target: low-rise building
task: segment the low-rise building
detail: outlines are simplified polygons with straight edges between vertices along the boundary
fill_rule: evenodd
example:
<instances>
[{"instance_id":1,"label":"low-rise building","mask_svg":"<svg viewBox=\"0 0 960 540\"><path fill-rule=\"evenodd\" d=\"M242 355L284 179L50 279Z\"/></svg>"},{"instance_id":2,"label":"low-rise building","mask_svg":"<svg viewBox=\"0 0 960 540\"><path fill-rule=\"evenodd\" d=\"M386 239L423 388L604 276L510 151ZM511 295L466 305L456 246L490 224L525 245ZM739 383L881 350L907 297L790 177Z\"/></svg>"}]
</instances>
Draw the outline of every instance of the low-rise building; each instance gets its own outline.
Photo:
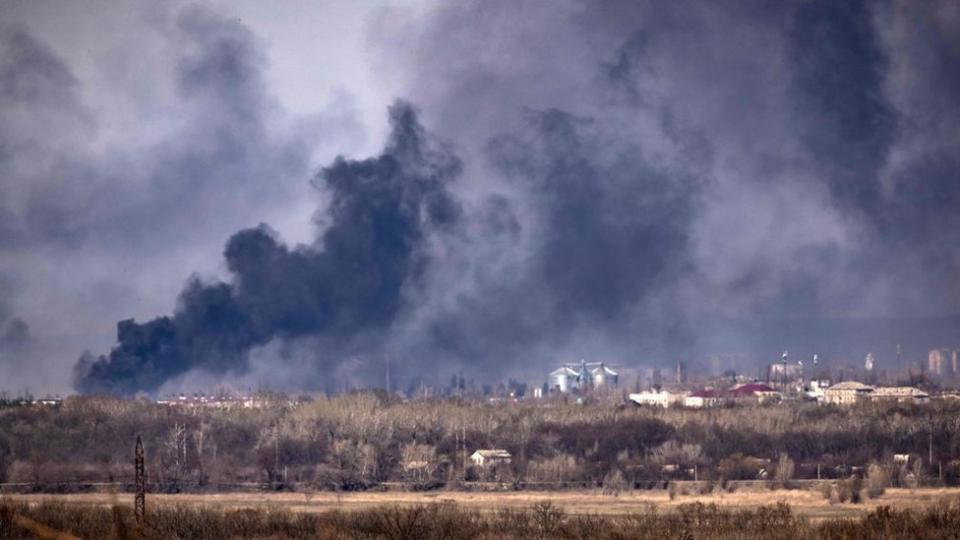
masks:
<instances>
[{"instance_id":1,"label":"low-rise building","mask_svg":"<svg viewBox=\"0 0 960 540\"><path fill-rule=\"evenodd\" d=\"M717 406L721 404L723 400L721 393L717 390L711 389L705 389L693 392L683 400L684 406L692 408L704 408Z\"/></svg>"},{"instance_id":2,"label":"low-rise building","mask_svg":"<svg viewBox=\"0 0 960 540\"><path fill-rule=\"evenodd\" d=\"M865 399L868 399L874 390L874 387L855 381L845 381L834 385L824 390L824 402L829 403L847 405L855 403Z\"/></svg>"},{"instance_id":3,"label":"low-rise building","mask_svg":"<svg viewBox=\"0 0 960 540\"><path fill-rule=\"evenodd\" d=\"M731 388L729 394L731 398L740 402L749 401L754 400L759 403L764 403L772 401L780 401L782 394L764 383L748 383Z\"/></svg>"},{"instance_id":4,"label":"low-rise building","mask_svg":"<svg viewBox=\"0 0 960 540\"><path fill-rule=\"evenodd\" d=\"M512 458L511 454L507 451L503 449L479 449L469 457L474 465L482 467L505 464L509 464Z\"/></svg>"},{"instance_id":5,"label":"low-rise building","mask_svg":"<svg viewBox=\"0 0 960 540\"><path fill-rule=\"evenodd\" d=\"M685 394L671 392L664 390L658 391L645 391L638 393L632 393L628 396L631 401L638 405L651 406L665 408L682 403L685 397Z\"/></svg>"},{"instance_id":6,"label":"low-rise building","mask_svg":"<svg viewBox=\"0 0 960 540\"><path fill-rule=\"evenodd\" d=\"M815 379L810 381L808 386L804 389L803 398L807 400L821 402L825 402L825 391L830 385L830 381L826 379Z\"/></svg>"},{"instance_id":7,"label":"low-rise building","mask_svg":"<svg viewBox=\"0 0 960 540\"><path fill-rule=\"evenodd\" d=\"M162 405L186 408L205 408L228 409L241 408L258 409L265 408L273 404L282 404L288 406L295 406L298 402L287 398L283 398L279 395L273 396L266 394L255 394L243 396L236 396L224 394L216 395L205 395L200 393L191 395L182 394L165 399L156 400L157 405Z\"/></svg>"},{"instance_id":8,"label":"low-rise building","mask_svg":"<svg viewBox=\"0 0 960 540\"><path fill-rule=\"evenodd\" d=\"M886 400L900 402L925 403L929 401L929 394L914 387L876 387L870 395L870 399L876 401L882 401Z\"/></svg>"}]
</instances>

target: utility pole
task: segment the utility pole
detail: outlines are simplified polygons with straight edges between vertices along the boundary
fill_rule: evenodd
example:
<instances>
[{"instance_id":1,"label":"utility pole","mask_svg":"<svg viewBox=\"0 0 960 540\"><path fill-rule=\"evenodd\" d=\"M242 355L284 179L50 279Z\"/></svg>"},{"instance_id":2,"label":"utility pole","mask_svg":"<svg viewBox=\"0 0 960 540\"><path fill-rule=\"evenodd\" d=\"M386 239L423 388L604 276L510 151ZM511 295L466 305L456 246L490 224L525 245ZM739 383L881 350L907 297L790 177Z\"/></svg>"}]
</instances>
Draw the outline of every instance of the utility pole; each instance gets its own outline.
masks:
<instances>
[{"instance_id":1,"label":"utility pole","mask_svg":"<svg viewBox=\"0 0 960 540\"><path fill-rule=\"evenodd\" d=\"M276 424L274 427L274 438L275 456L274 473L275 477L274 480L277 480L280 474L279 465L279 436L278 427Z\"/></svg>"},{"instance_id":2,"label":"utility pole","mask_svg":"<svg viewBox=\"0 0 960 540\"><path fill-rule=\"evenodd\" d=\"M145 494L146 484L144 458L144 452L141 437L137 436L135 451L135 490L136 488L134 510L137 527L142 530L145 524Z\"/></svg>"}]
</instances>

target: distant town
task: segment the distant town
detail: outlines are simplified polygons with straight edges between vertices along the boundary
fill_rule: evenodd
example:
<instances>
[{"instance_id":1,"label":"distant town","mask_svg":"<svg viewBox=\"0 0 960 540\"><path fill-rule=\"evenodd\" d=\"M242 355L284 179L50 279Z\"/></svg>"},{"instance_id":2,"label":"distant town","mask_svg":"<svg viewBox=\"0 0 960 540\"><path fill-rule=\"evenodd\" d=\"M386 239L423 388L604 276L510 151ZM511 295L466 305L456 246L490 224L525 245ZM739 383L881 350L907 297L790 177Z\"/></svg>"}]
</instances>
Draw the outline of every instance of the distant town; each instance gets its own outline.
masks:
<instances>
[{"instance_id":1,"label":"distant town","mask_svg":"<svg viewBox=\"0 0 960 540\"><path fill-rule=\"evenodd\" d=\"M826 367L816 354L806 362L792 359L786 350L774 361L750 374L737 373L733 368L720 369L728 355L709 356L710 369L693 372L680 360L669 368L657 367L625 368L618 365L585 360L563 363L548 373L542 383L511 379L499 384L477 384L456 373L451 376L447 385L439 386L415 380L405 391L389 388L388 394L407 400L446 398L450 397L493 401L532 400L559 398L581 401L589 399L608 401L619 399L639 406L705 408L729 405L768 404L797 401L842 405L871 401L924 403L932 399L960 399L960 349L930 349L924 363L915 362L900 370L882 369L873 353L867 353L860 368L843 365ZM176 393L148 398L160 405L194 408L261 408L283 402L291 405L312 400L309 393L289 394L271 389L238 389L221 387L207 392ZM58 406L64 400L62 395L33 396L27 388L18 392L0 391L0 405ZM379 388L345 387L344 392Z\"/></svg>"}]
</instances>

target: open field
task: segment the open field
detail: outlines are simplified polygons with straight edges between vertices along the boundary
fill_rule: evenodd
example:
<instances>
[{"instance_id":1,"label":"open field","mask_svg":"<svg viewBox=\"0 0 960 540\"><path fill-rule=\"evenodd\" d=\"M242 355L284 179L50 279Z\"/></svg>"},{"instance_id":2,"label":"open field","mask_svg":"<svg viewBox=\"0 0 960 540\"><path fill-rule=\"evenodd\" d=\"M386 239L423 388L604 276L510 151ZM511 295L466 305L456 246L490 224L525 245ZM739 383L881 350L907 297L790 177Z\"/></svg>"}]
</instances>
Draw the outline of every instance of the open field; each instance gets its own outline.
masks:
<instances>
[{"instance_id":1,"label":"open field","mask_svg":"<svg viewBox=\"0 0 960 540\"><path fill-rule=\"evenodd\" d=\"M671 501L666 491L635 491L622 493L618 496L604 495L598 490L543 492L359 492L343 493L319 492L311 494L295 493L148 494L148 505L183 505L223 510L246 508L263 509L283 509L295 512L310 512L367 510L385 506L411 506L435 503L455 503L462 508L486 512L505 508L526 509L542 501L547 501L571 514L620 515L652 511L664 512L689 503L715 504L729 510L752 509L781 502L789 504L794 513L816 521L835 518L858 518L881 506L889 506L900 509L922 509L940 501L960 499L960 488L924 488L920 489L887 489L885 494L876 499L869 499L860 504L830 504L818 490L781 490L723 493L704 495L680 495ZM57 495L49 494L5 495L6 500L36 504L47 500L71 505L99 505L132 504L132 494L86 493Z\"/></svg>"}]
</instances>

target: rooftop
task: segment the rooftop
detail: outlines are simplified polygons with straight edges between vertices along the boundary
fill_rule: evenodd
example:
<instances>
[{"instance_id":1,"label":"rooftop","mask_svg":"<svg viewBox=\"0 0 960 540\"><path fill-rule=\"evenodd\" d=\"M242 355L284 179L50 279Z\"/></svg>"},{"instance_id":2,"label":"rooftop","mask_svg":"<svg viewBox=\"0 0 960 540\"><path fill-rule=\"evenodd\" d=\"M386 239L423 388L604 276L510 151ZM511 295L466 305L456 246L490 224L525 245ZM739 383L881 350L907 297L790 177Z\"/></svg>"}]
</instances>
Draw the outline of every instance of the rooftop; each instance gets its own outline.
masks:
<instances>
[{"instance_id":1,"label":"rooftop","mask_svg":"<svg viewBox=\"0 0 960 540\"><path fill-rule=\"evenodd\" d=\"M845 381L836 384L828 388L827 390L851 390L868 391L873 389L873 387L864 384L856 381Z\"/></svg>"},{"instance_id":2,"label":"rooftop","mask_svg":"<svg viewBox=\"0 0 960 540\"><path fill-rule=\"evenodd\" d=\"M759 383L749 383L732 388L730 394L736 397L751 396L759 392L775 392L774 389L767 385Z\"/></svg>"},{"instance_id":3,"label":"rooftop","mask_svg":"<svg viewBox=\"0 0 960 540\"><path fill-rule=\"evenodd\" d=\"M479 449L473 454L478 455L488 459L493 458L493 459L504 458L511 458L511 454L507 450L503 449Z\"/></svg>"}]
</instances>

